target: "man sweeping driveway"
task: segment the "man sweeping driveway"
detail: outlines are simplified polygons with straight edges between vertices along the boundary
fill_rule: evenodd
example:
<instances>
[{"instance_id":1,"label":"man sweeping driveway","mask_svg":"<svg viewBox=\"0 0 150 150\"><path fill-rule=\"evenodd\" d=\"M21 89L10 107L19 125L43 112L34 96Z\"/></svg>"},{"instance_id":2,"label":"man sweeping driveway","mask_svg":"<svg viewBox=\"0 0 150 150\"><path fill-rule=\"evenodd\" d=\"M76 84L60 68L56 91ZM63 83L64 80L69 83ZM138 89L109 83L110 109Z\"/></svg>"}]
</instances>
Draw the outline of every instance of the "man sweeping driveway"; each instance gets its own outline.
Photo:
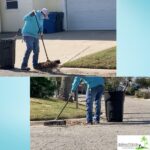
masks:
<instances>
[{"instance_id":1,"label":"man sweeping driveway","mask_svg":"<svg viewBox=\"0 0 150 150\"><path fill-rule=\"evenodd\" d=\"M87 84L86 101L86 106L87 110L86 114L87 124L93 124L93 103L95 100L95 104L96 108L95 113L94 121L97 125L100 121L101 104L101 99L104 89L104 79L101 77L75 77L73 83L72 82L72 87L71 91L73 96L74 94L74 93L77 89L80 83L83 82Z\"/></svg>"},{"instance_id":2,"label":"man sweeping driveway","mask_svg":"<svg viewBox=\"0 0 150 150\"><path fill-rule=\"evenodd\" d=\"M22 29L22 32L23 38L26 44L27 49L26 50L21 67L22 71L23 70L29 71L31 69L28 66L28 62L30 55L33 49L33 68L35 68L36 69L38 65L39 49L39 35L40 33L43 37L43 25L44 19L48 19L48 13L49 13L47 9L45 8L41 9L43 10L37 10L39 11L32 10L34 11L30 12L25 16L24 17L24 25Z\"/></svg>"}]
</instances>

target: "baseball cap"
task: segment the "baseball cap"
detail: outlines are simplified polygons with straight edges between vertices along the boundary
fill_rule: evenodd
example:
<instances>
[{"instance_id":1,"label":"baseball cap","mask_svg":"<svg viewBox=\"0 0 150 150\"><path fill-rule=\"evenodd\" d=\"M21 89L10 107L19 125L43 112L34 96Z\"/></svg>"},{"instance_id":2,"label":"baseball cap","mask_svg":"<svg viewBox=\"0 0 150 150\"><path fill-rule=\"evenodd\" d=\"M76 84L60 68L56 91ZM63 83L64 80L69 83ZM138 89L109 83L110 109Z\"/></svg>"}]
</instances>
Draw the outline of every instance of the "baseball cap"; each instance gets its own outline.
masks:
<instances>
[{"instance_id":1,"label":"baseball cap","mask_svg":"<svg viewBox=\"0 0 150 150\"><path fill-rule=\"evenodd\" d=\"M48 9L44 8L42 8L41 12L45 15L45 19L49 19L48 15L49 13Z\"/></svg>"}]
</instances>

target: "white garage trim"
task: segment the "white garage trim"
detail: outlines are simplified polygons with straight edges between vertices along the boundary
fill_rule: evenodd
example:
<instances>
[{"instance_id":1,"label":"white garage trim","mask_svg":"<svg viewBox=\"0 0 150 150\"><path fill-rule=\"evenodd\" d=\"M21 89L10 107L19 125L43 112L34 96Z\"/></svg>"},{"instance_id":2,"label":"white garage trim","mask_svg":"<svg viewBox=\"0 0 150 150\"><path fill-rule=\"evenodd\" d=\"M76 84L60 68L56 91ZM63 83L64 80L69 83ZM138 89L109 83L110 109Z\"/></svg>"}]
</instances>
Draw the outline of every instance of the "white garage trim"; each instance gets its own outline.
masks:
<instances>
[{"instance_id":1,"label":"white garage trim","mask_svg":"<svg viewBox=\"0 0 150 150\"><path fill-rule=\"evenodd\" d=\"M75 0L65 0L65 4L66 10L65 8L66 18L66 22L67 22L66 26L67 30L116 30L116 0Z\"/></svg>"}]
</instances>

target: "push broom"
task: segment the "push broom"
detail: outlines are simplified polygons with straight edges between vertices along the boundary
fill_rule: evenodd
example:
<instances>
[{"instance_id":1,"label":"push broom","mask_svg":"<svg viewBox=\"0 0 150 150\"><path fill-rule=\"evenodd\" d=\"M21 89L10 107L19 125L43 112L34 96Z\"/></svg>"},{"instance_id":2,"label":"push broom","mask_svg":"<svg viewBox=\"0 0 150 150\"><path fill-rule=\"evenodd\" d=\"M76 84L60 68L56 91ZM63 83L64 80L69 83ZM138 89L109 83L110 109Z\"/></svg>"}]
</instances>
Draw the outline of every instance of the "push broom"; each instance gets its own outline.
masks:
<instances>
[{"instance_id":1,"label":"push broom","mask_svg":"<svg viewBox=\"0 0 150 150\"><path fill-rule=\"evenodd\" d=\"M38 69L54 68L57 68L60 63L60 60L50 61L49 57L48 56L44 41L40 28L40 27L36 14L34 15L36 20L36 21L40 34L41 39L45 53L47 60L48 61L44 62L38 63Z\"/></svg>"},{"instance_id":2,"label":"push broom","mask_svg":"<svg viewBox=\"0 0 150 150\"><path fill-rule=\"evenodd\" d=\"M55 120L48 121L43 124L47 126L52 125L66 125L66 120L61 120L59 119L61 115L67 106L69 102L72 98L72 96L69 96L69 97L62 109L60 111Z\"/></svg>"}]
</instances>

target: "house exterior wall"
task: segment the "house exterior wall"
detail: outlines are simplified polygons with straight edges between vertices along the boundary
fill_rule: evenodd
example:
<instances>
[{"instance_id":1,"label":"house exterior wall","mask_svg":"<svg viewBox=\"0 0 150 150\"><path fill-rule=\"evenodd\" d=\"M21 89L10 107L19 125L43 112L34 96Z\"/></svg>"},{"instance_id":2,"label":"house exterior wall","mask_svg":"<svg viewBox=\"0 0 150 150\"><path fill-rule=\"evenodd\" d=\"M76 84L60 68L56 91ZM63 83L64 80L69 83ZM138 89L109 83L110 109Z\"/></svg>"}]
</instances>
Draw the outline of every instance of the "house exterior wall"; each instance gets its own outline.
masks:
<instances>
[{"instance_id":1,"label":"house exterior wall","mask_svg":"<svg viewBox=\"0 0 150 150\"><path fill-rule=\"evenodd\" d=\"M1 18L1 6L0 9L0 33L2 31L1 22L2 21ZM0 7L1 5L1 0L0 2Z\"/></svg>"},{"instance_id":2,"label":"house exterior wall","mask_svg":"<svg viewBox=\"0 0 150 150\"><path fill-rule=\"evenodd\" d=\"M37 10L38 8L39 10L45 7L47 8L47 4L46 6L47 2L47 0L33 0L33 9Z\"/></svg>"},{"instance_id":3,"label":"house exterior wall","mask_svg":"<svg viewBox=\"0 0 150 150\"><path fill-rule=\"evenodd\" d=\"M0 33L2 31L1 26L1 12L0 15Z\"/></svg>"},{"instance_id":4,"label":"house exterior wall","mask_svg":"<svg viewBox=\"0 0 150 150\"><path fill-rule=\"evenodd\" d=\"M1 16L0 18L0 33L1 31Z\"/></svg>"},{"instance_id":5,"label":"house exterior wall","mask_svg":"<svg viewBox=\"0 0 150 150\"><path fill-rule=\"evenodd\" d=\"M23 22L23 16L29 11L33 9L33 1L31 0L18 0L18 7L19 7L18 9L14 9L8 10L6 8L6 0L1 0L1 16L2 28L3 32L15 32L20 28L22 28Z\"/></svg>"},{"instance_id":6,"label":"house exterior wall","mask_svg":"<svg viewBox=\"0 0 150 150\"><path fill-rule=\"evenodd\" d=\"M6 0L0 0L1 4L0 7L1 11L0 22L1 22L0 27L2 26L2 31L5 32L15 32L20 28L22 28L23 22L23 16L30 11L34 9L40 9L44 7L48 8L50 12L51 11L63 11L63 1L65 0L18 0L18 9L14 9L8 10L6 8Z\"/></svg>"},{"instance_id":7,"label":"house exterior wall","mask_svg":"<svg viewBox=\"0 0 150 150\"><path fill-rule=\"evenodd\" d=\"M46 4L45 8L46 6L49 10L50 11L63 11L63 1L65 0L46 0Z\"/></svg>"},{"instance_id":8,"label":"house exterior wall","mask_svg":"<svg viewBox=\"0 0 150 150\"><path fill-rule=\"evenodd\" d=\"M6 8L6 0L0 0L0 9L1 13L0 18L0 32L2 28L3 33L4 32L14 32L18 30L20 28L22 28L23 24L23 16L29 12L30 11L34 9L36 9L34 10L40 9L44 7L48 8L49 11L59 11L64 12L64 29L67 30L68 28L68 22L67 20L69 19L67 14L71 12L68 11L67 4L67 0L18 0L18 9L8 10ZM74 17L69 17L71 18L69 21ZM74 13L73 11L72 15ZM79 22L78 20L77 22ZM78 15L77 16L78 18Z\"/></svg>"}]
</instances>

